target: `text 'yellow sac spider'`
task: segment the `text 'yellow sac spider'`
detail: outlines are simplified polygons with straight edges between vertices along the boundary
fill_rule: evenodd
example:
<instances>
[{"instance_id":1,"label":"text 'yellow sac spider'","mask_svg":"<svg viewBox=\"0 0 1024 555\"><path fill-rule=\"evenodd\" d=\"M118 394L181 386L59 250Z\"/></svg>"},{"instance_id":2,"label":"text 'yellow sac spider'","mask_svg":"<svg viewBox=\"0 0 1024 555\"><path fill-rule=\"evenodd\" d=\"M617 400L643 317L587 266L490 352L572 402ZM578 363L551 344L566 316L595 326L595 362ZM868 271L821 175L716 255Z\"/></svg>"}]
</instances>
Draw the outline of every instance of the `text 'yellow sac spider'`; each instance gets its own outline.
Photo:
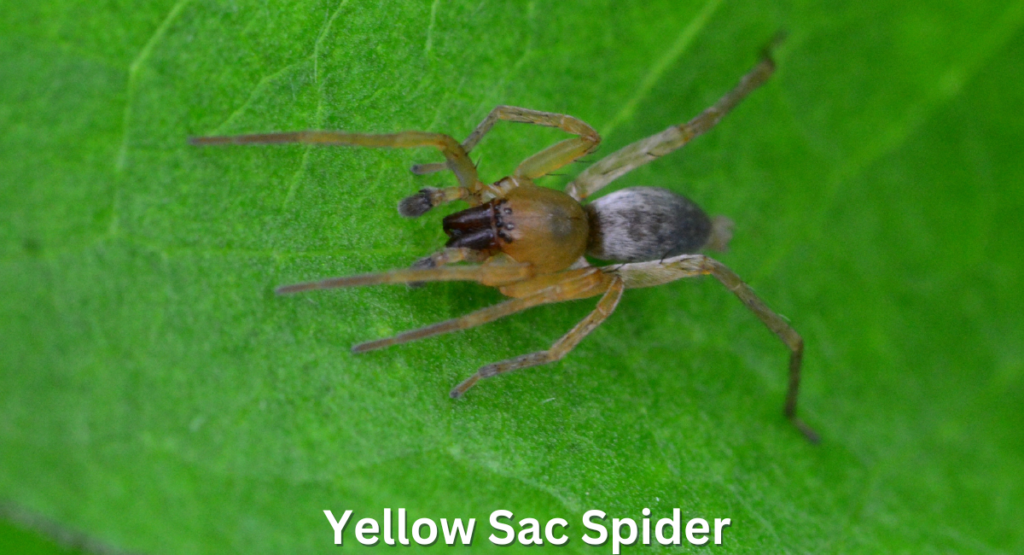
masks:
<instances>
[{"instance_id":1,"label":"text 'yellow sac spider'","mask_svg":"<svg viewBox=\"0 0 1024 555\"><path fill-rule=\"evenodd\" d=\"M811 442L818 442L818 435L795 415L804 340L727 266L698 252L704 248L724 248L731 236L731 222L724 217L710 218L695 203L669 190L651 187L630 187L582 205L586 198L624 174L681 147L709 129L774 72L774 64L767 48L761 60L729 93L692 120L622 148L584 171L561 192L535 185L533 180L551 173L593 151L602 140L592 127L575 117L508 106L497 106L461 144L446 134L411 131L392 134L367 134L330 131L312 131L191 138L194 145L295 143L396 148L433 147L441 151L447 162L413 166L416 175L450 169L459 180L459 187L425 189L399 202L399 212L406 217L420 217L435 206L456 200L466 201L471 207L443 218L443 229L449 237L444 249L414 263L411 268L283 286L276 290L281 295L311 290L393 283L413 284L430 281L474 281L497 288L511 300L447 321L354 346L353 351L359 353L476 326L540 305L600 295L595 310L546 350L486 365L451 391L453 399L461 396L481 379L560 360L613 312L626 289L659 285L680 279L711 274L737 296L790 349L789 382L784 414ZM482 183L468 154L499 120L555 127L577 136L554 145L524 160L511 175L491 184ZM595 268L583 255L616 263Z\"/></svg>"}]
</instances>

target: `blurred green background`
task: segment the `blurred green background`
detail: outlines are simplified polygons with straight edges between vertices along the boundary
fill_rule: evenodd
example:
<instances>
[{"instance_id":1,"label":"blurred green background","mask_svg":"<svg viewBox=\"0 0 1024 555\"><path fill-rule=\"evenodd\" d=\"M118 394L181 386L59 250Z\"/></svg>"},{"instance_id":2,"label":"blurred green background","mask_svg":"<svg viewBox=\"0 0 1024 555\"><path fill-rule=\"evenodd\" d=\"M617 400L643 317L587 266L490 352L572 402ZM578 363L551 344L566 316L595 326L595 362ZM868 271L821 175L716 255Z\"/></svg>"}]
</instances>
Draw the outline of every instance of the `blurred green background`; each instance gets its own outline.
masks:
<instances>
[{"instance_id":1,"label":"blurred green background","mask_svg":"<svg viewBox=\"0 0 1024 555\"><path fill-rule=\"evenodd\" d=\"M0 1L0 27L0 505L0 547L10 552L63 552L53 541L101 552L181 553L296 553L335 550L323 508L380 518L384 508L405 507L413 518L478 518L475 551L501 551L487 541L489 512L508 508L519 518L567 518L571 541L557 553L609 553L582 543L579 516L589 508L638 519L641 511L733 519L718 553L1004 553L1024 551L1024 328L1021 293L1024 195L1024 2L749 3L671 0L568 2L424 1ZM371 288L276 298L271 288L286 282L404 266L443 243L439 212L408 221L395 214L396 201L421 187L451 185L452 175L412 176L410 163L437 160L436 152L272 147L199 149L186 146L187 135L320 128L375 132L422 129L464 136L495 105L504 103L578 115L605 136L599 156L693 116L723 94L754 64L759 48L780 28L788 31L776 76L705 137L613 184L666 186L738 222L731 251L720 256L803 334L807 344L801 413L824 437L811 447L782 419L786 350L713 279L628 292L615 315L562 362L483 383L457 403L447 390L482 364L546 347L592 308L593 300L541 308L486 327L356 357L349 346L499 302L497 292L471 284ZM474 153L484 178L497 179L561 133L502 123ZM583 165L542 182L560 188ZM362 550L349 533L344 550Z\"/></svg>"}]
</instances>

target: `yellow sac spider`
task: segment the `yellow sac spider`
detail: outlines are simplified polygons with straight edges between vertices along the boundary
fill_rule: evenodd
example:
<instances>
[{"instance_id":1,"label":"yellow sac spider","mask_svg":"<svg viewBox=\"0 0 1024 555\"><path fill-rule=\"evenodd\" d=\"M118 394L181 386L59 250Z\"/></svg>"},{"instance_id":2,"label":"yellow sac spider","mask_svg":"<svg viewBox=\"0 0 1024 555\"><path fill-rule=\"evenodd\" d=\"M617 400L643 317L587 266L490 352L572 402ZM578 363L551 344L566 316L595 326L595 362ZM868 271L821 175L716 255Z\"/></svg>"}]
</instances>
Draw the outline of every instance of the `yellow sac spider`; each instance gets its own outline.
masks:
<instances>
[{"instance_id":1,"label":"yellow sac spider","mask_svg":"<svg viewBox=\"0 0 1024 555\"><path fill-rule=\"evenodd\" d=\"M621 176L680 147L717 124L721 118L768 79L775 69L768 47L759 62L730 92L689 122L668 129L627 146L589 167L561 192L535 185L533 180L549 174L595 150L602 139L590 125L572 116L498 105L461 144L446 134L411 131L389 134L368 134L331 131L311 131L190 138L193 145L302 143L306 144L396 148L437 147L447 162L413 166L415 175L451 169L460 183L456 188L427 188L399 202L400 215L417 218L438 205L457 200L466 201L471 207L443 218L443 229L449 237L444 249L414 263L411 268L283 286L276 290L281 295L311 290L393 283L415 284L430 281L474 281L496 288L512 299L454 319L352 347L359 353L476 326L543 304L600 296L595 310L546 350L488 364L450 391L451 398L460 397L481 379L560 360L613 312L626 289L659 285L685 278L711 274L737 296L790 350L788 391L783 414L813 443L819 436L796 415L803 345L802 337L727 266L698 252L704 248L723 249L731 237L731 222L724 217L710 218L693 201L661 187L629 187L583 205L583 200ZM468 154L499 120L554 127L577 136L549 147L523 161L512 174L492 184L482 183ZM584 255L616 263L598 267L590 265Z\"/></svg>"}]
</instances>

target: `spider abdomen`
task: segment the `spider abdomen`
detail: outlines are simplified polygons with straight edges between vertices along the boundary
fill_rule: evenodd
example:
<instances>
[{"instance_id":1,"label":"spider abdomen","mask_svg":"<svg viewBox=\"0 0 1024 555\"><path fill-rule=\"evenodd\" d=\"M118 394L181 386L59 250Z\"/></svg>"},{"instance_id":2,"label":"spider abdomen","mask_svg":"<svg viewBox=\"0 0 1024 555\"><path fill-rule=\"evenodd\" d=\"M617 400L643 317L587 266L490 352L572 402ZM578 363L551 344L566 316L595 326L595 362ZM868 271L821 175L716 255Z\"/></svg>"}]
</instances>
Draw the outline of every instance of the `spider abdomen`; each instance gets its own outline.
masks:
<instances>
[{"instance_id":1,"label":"spider abdomen","mask_svg":"<svg viewBox=\"0 0 1024 555\"><path fill-rule=\"evenodd\" d=\"M661 259L682 254L695 253L707 245L712 235L713 227L711 219L697 204L687 198L666 189L654 187L631 187L603 196L585 206L590 226L587 254L599 259L620 262L635 262Z\"/></svg>"}]
</instances>

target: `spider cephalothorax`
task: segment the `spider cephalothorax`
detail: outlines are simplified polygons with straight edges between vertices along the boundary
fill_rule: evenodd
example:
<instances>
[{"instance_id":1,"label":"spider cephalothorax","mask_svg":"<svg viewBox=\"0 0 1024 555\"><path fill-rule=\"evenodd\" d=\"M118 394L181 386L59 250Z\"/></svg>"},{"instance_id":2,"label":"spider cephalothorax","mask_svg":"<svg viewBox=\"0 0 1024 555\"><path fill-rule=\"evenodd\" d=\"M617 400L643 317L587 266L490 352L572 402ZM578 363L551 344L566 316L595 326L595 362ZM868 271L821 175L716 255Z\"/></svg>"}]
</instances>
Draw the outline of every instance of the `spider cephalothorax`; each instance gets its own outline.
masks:
<instances>
[{"instance_id":1,"label":"spider cephalothorax","mask_svg":"<svg viewBox=\"0 0 1024 555\"><path fill-rule=\"evenodd\" d=\"M535 185L532 180L551 173L593 151L602 140L590 125L571 116L508 106L496 107L461 145L449 135L412 131L393 134L364 134L329 131L315 131L193 138L193 145L295 143L401 148L434 147L445 156L446 163L413 166L417 175L449 169L458 177L459 187L426 188L398 203L402 216L419 217L438 205L457 200L467 201L471 207L443 218L443 228L449 238L444 249L416 262L411 268L302 283L278 288L280 294L317 289L391 283L416 283L451 280L475 281L497 288L512 299L458 318L353 347L357 353L479 325L534 306L574 299L601 296L594 311L548 349L487 365L450 391L453 397L461 396L480 379L561 359L614 311L625 289L659 285L684 278L710 274L724 284L790 349L789 386L784 414L813 442L818 436L795 415L804 342L785 320L769 309L741 279L724 265L698 251L724 248L731 235L731 221L722 217L710 218L694 202L670 190L652 187L629 187L584 205L585 199L622 175L680 147L709 129L772 74L775 67L768 51L735 88L694 119L624 147L585 170L561 192ZM490 185L480 181L468 154L498 120L553 126L575 135L536 154L521 163L510 176ZM616 263L606 266L592 266L584 255Z\"/></svg>"},{"instance_id":2,"label":"spider cephalothorax","mask_svg":"<svg viewBox=\"0 0 1024 555\"><path fill-rule=\"evenodd\" d=\"M510 191L505 196L447 216L443 221L444 231L451 237L445 246L449 248L467 247L492 254L503 252L517 262L532 264L537 273L548 273L564 269L581 257L587 245L589 227L587 214L579 203L564 193L524 182Z\"/></svg>"}]
</instances>

